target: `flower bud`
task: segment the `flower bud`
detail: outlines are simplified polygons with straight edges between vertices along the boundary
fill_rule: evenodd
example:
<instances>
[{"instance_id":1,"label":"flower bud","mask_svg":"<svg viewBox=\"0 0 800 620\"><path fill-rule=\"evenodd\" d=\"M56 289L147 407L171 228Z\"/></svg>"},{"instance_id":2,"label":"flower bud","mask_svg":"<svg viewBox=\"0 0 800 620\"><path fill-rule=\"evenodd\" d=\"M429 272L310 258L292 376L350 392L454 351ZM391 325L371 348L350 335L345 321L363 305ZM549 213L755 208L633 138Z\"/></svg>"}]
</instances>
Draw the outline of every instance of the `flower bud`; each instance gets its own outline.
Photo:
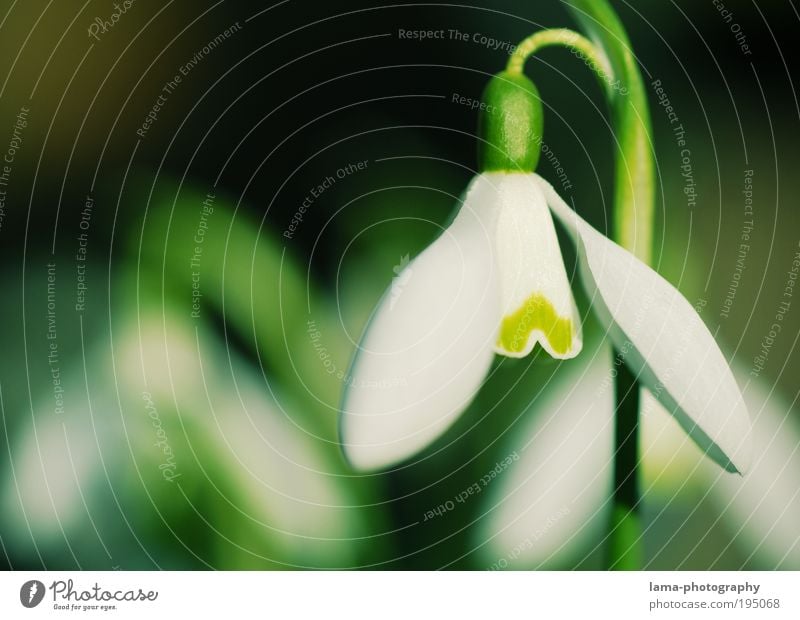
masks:
<instances>
[{"instance_id":1,"label":"flower bud","mask_svg":"<svg viewBox=\"0 0 800 620\"><path fill-rule=\"evenodd\" d=\"M534 172L539 159L543 127L543 112L539 92L533 83L521 73L504 71L492 77L483 93L479 125L479 134L480 140L478 150L480 172L504 171L513 172Z\"/></svg>"}]
</instances>

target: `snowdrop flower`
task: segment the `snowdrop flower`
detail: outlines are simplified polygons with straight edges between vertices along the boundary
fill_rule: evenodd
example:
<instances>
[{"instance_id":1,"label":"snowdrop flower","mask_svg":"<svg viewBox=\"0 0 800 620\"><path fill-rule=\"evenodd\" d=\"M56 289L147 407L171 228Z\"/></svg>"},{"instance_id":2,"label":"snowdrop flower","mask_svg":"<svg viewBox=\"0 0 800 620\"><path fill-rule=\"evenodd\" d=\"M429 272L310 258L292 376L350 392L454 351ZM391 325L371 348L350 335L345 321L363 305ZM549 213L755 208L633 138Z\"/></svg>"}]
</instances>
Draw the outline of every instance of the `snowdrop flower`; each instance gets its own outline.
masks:
<instances>
[{"instance_id":1,"label":"snowdrop flower","mask_svg":"<svg viewBox=\"0 0 800 620\"><path fill-rule=\"evenodd\" d=\"M668 282L632 254L589 225L561 199L551 185L535 173L542 133L542 107L537 89L521 72L502 72L491 79L484 94L486 112L481 116L481 172L470 182L457 215L443 234L405 268L414 271L399 294L385 294L370 320L353 363L351 381L344 396L339 430L345 454L355 468L369 470L387 467L413 456L441 436L470 403L486 376L495 354L519 358L528 355L537 344L555 359L571 359L582 349L581 323L562 257L552 215L567 231L578 251L581 281L591 301L591 308L639 381L649 388L692 438L712 459L731 472L745 472L750 460L750 422L742 397L721 350L689 302Z\"/></svg>"}]
</instances>

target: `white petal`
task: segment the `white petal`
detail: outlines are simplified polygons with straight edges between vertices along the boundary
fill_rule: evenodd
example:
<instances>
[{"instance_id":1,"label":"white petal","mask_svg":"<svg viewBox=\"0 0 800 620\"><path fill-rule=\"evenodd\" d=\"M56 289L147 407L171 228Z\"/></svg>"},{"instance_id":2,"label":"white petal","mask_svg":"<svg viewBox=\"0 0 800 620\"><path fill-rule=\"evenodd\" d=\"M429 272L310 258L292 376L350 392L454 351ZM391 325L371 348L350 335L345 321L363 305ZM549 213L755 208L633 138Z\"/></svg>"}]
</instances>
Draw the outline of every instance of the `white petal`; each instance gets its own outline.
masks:
<instances>
[{"instance_id":1,"label":"white petal","mask_svg":"<svg viewBox=\"0 0 800 620\"><path fill-rule=\"evenodd\" d=\"M624 354L626 362L701 448L714 460L729 471L744 473L749 465L751 457L750 419L739 389L726 360L708 329L689 302L670 284L647 265L591 227L572 210L546 181L537 176L551 208L575 238L581 259L581 273L584 286L592 298L593 310L604 324L616 347Z\"/></svg>"},{"instance_id":2,"label":"white petal","mask_svg":"<svg viewBox=\"0 0 800 620\"><path fill-rule=\"evenodd\" d=\"M591 542L600 540L608 524L612 481L612 461L614 426L614 386L611 374L611 349L606 345L586 352L574 362L561 366L554 386L531 404L535 417L520 431L512 429L518 441L508 449L521 457L494 485L487 508L487 527L479 528L480 544L486 542L484 555L487 565L499 568L521 568L562 567L581 560L581 555L591 551Z\"/></svg>"},{"instance_id":3,"label":"white petal","mask_svg":"<svg viewBox=\"0 0 800 620\"><path fill-rule=\"evenodd\" d=\"M496 349L498 353L514 357L523 357L529 354L537 341L553 357L564 359L575 357L582 347L581 325L567 276L553 222L544 197L533 175L520 173L510 174L493 174L502 207L498 217L497 232L497 253L501 287L503 319Z\"/></svg>"},{"instance_id":4,"label":"white petal","mask_svg":"<svg viewBox=\"0 0 800 620\"><path fill-rule=\"evenodd\" d=\"M495 266L494 243L497 209L497 192L485 174L473 180L467 192L464 204L454 221L438 239L398 274L396 284L387 291L368 326L354 362L343 404L340 430L344 450L354 467L367 469L383 467L405 459L426 446L446 430L472 400L490 366L500 318L499 287Z\"/></svg>"}]
</instances>

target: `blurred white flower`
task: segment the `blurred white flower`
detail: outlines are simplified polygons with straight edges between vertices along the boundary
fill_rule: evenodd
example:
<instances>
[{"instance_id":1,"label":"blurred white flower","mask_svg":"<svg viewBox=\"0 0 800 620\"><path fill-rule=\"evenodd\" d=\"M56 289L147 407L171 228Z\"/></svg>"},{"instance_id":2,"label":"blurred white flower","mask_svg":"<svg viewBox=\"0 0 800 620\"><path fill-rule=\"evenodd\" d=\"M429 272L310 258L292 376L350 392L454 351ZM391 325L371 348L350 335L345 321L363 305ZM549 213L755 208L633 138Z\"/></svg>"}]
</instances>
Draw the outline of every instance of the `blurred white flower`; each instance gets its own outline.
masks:
<instances>
[{"instance_id":1,"label":"blurred white flower","mask_svg":"<svg viewBox=\"0 0 800 620\"><path fill-rule=\"evenodd\" d=\"M605 345L573 364L560 367L554 386L531 404L531 420L514 434L508 449L518 450L521 457L487 498L480 527L476 528L474 541L487 568L558 568L577 564L601 549L612 504L613 394L611 352ZM761 381L748 380L748 369L735 365L732 370L743 386L743 397L753 417L752 438L756 455L746 476L726 475L691 441L647 388L641 390L641 453L643 501L651 503L656 510L672 502L682 503L708 497L720 512L703 515L709 525L721 520L740 556L760 568L800 570L800 428L791 406ZM709 568L718 559L709 557Z\"/></svg>"},{"instance_id":2,"label":"blurred white flower","mask_svg":"<svg viewBox=\"0 0 800 620\"><path fill-rule=\"evenodd\" d=\"M604 345L587 350L574 364L561 366L552 380L553 385L531 404L535 416L526 415L520 429L513 429L511 442L521 455L520 460L492 490L484 507L481 527L475 529L475 542L487 567L504 569L562 567L581 559L592 541L600 541L607 530L612 500L614 421L614 387L612 382L610 346Z\"/></svg>"},{"instance_id":3,"label":"blurred white flower","mask_svg":"<svg viewBox=\"0 0 800 620\"><path fill-rule=\"evenodd\" d=\"M668 500L685 481L702 496L707 496L718 509L720 518L747 560L757 559L756 566L773 569L800 570L800 429L796 407L762 379L755 379L749 375L749 368L734 364L732 370L743 386L743 397L752 414L753 424L752 436L755 456L746 477L726 476L703 459L703 455L679 433L660 404L648 392L643 392L643 433L642 452L645 486L657 491Z\"/></svg>"},{"instance_id":4,"label":"blurred white flower","mask_svg":"<svg viewBox=\"0 0 800 620\"><path fill-rule=\"evenodd\" d=\"M274 385L265 386L263 377L233 351L227 351L210 330L193 329L170 310L139 311L117 329L112 364L107 343L88 350L84 367L64 375L63 384L68 393L63 414L54 416L51 396L39 400L14 442L8 474L0 486L0 535L19 557L36 557L67 544L83 550L90 544L107 546L119 552L120 541L135 535L143 547L163 552L164 540L189 536L189 531L151 530L152 525L177 514L200 519L215 531L211 542L220 553L206 560L216 568L263 568L266 561L285 566L348 567L357 560L354 542L362 537L365 522L358 509L361 500L346 479L347 471L334 443L303 428L278 403ZM210 497L226 508L209 515Z\"/></svg>"}]
</instances>

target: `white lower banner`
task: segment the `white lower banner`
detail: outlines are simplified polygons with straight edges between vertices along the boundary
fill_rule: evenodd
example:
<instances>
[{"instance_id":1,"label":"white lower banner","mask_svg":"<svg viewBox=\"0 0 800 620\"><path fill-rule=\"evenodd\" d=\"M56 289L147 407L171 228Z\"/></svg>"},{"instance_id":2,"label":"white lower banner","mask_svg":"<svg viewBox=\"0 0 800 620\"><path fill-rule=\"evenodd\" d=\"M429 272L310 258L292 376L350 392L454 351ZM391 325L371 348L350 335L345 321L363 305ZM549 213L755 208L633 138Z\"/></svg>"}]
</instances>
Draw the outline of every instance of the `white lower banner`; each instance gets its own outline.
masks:
<instances>
[{"instance_id":1,"label":"white lower banner","mask_svg":"<svg viewBox=\"0 0 800 620\"><path fill-rule=\"evenodd\" d=\"M9 572L0 577L0 618L86 617L141 618L227 617L308 618L385 619L523 617L527 618L580 617L626 619L659 618L800 618L800 573L794 572L504 572L225 572Z\"/></svg>"}]
</instances>

